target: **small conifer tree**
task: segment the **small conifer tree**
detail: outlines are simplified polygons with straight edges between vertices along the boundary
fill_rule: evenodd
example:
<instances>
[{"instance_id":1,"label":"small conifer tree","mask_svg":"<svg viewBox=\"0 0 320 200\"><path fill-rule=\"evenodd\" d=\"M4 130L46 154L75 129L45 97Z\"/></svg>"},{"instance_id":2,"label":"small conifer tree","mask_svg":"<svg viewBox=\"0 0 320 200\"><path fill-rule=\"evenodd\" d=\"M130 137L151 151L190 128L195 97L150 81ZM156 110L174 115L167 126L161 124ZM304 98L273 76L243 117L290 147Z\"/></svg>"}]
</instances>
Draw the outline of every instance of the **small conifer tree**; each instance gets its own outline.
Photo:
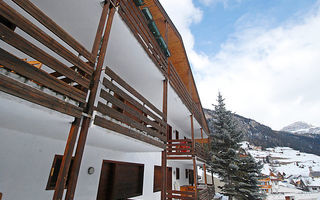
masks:
<instances>
[{"instance_id":1,"label":"small conifer tree","mask_svg":"<svg viewBox=\"0 0 320 200\"><path fill-rule=\"evenodd\" d=\"M239 169L238 170L236 181L238 186L237 191L237 199L240 200L258 200L263 199L264 195L260 192L260 189L258 185L258 179L261 178L261 170L263 166L260 162L256 162L254 158L249 154L240 157L238 165Z\"/></svg>"},{"instance_id":2,"label":"small conifer tree","mask_svg":"<svg viewBox=\"0 0 320 200\"><path fill-rule=\"evenodd\" d=\"M232 113L225 108L225 104L221 94L219 92L217 102L219 103L215 105L214 116L214 120L213 124L214 128L214 131L211 136L212 141L211 146L212 159L210 164L212 171L220 176L225 185L221 187L222 193L230 198L237 196L237 191L238 185L236 177L239 169L238 163L240 162L239 160L238 151L240 147L240 143L242 136L241 132L237 131L236 125L233 120Z\"/></svg>"}]
</instances>

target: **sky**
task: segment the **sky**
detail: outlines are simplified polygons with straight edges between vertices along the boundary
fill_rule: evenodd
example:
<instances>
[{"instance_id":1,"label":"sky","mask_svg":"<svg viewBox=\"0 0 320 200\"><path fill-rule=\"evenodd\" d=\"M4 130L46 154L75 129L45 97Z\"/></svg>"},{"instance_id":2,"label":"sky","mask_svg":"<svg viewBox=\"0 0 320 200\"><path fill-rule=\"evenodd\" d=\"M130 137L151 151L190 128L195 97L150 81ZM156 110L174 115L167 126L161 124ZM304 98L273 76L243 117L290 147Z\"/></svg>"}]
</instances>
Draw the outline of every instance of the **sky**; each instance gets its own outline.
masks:
<instances>
[{"instance_id":1,"label":"sky","mask_svg":"<svg viewBox=\"0 0 320 200\"><path fill-rule=\"evenodd\" d=\"M217 95L219 90L224 97L228 109L245 117L251 118L276 130L297 121L303 121L320 127L320 4L320 0L159 0L165 9L182 36L191 66L203 107L213 109L212 104L216 104Z\"/></svg>"}]
</instances>

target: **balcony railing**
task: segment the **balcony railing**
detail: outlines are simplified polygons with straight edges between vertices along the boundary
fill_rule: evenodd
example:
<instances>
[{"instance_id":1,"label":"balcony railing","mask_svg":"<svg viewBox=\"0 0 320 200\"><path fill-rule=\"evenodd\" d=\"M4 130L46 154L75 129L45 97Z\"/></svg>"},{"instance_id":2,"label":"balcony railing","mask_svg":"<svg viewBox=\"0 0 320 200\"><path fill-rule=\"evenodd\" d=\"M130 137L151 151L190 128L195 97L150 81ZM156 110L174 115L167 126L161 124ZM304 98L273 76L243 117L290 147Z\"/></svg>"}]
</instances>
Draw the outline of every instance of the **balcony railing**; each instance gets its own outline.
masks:
<instances>
[{"instance_id":1,"label":"balcony railing","mask_svg":"<svg viewBox=\"0 0 320 200\"><path fill-rule=\"evenodd\" d=\"M195 104L186 88L172 64L167 61L166 57L159 46L150 30L147 25L147 21L143 15L139 7L135 6L132 0L124 0L120 1L120 5L119 14L125 21L142 46L154 62L163 73L165 76L169 75L169 80L183 102L194 116L200 124L204 125L204 119L201 111L199 106Z\"/></svg>"},{"instance_id":2,"label":"balcony railing","mask_svg":"<svg viewBox=\"0 0 320 200\"><path fill-rule=\"evenodd\" d=\"M197 187L199 188L198 191L198 199L201 200L205 200L212 199L214 195L215 191L214 190L214 186L212 185L201 185Z\"/></svg>"},{"instance_id":3,"label":"balcony railing","mask_svg":"<svg viewBox=\"0 0 320 200\"><path fill-rule=\"evenodd\" d=\"M167 76L167 66L168 64L167 59L153 35L149 29L147 25L147 21L143 15L139 7L134 4L132 0L120 0L120 6L119 13L120 15L129 27L136 38L156 65L165 76Z\"/></svg>"},{"instance_id":4,"label":"balcony railing","mask_svg":"<svg viewBox=\"0 0 320 200\"><path fill-rule=\"evenodd\" d=\"M172 199L189 200L195 200L196 196L195 198L195 191L184 191L174 190L170 190L172 191L167 191L167 199Z\"/></svg>"},{"instance_id":5,"label":"balcony railing","mask_svg":"<svg viewBox=\"0 0 320 200\"><path fill-rule=\"evenodd\" d=\"M129 85L109 68L107 66L105 73L108 78L103 78L103 88L101 89L100 96L106 103L99 101L96 110L103 115L101 116L95 116L95 124L100 126L126 135L155 145L164 148L164 142L166 142L166 127L167 125L163 118L163 113L159 110L133 88Z\"/></svg>"},{"instance_id":6,"label":"balcony railing","mask_svg":"<svg viewBox=\"0 0 320 200\"><path fill-rule=\"evenodd\" d=\"M201 184L197 185L197 195L195 192L195 187L193 186L187 186L181 187L181 190L173 190L167 191L167 199L172 199L172 198L176 199L187 200L208 200L213 198L214 194L214 186L212 185L208 185Z\"/></svg>"},{"instance_id":7,"label":"balcony railing","mask_svg":"<svg viewBox=\"0 0 320 200\"><path fill-rule=\"evenodd\" d=\"M192 99L191 95L190 94L187 90L185 86L177 72L171 62L169 62L168 72L169 76L169 80L172 86L182 101L193 115L194 115L195 119L203 126L201 127L205 127L203 120L204 120L201 113L199 106L196 105Z\"/></svg>"},{"instance_id":8,"label":"balcony railing","mask_svg":"<svg viewBox=\"0 0 320 200\"><path fill-rule=\"evenodd\" d=\"M75 117L80 117L85 104L92 74L93 75L95 59L93 55L89 52L59 26L34 5L30 1L12 0L16 4L49 30L52 32L49 34L33 23L16 10L3 1L0 1L0 14L6 23L0 23L0 39L15 49L13 52L22 52L26 55L43 64L41 68L35 67L24 59L7 50L0 48L0 64L5 72L0 75L0 90L10 94L27 100L40 105L50 108ZM51 37L51 33L58 37L76 51L72 52L63 44ZM35 40L31 40L15 32L16 27L33 38ZM47 48L51 50L58 56L54 56L46 49L38 47L36 43L30 41L36 41L41 43ZM74 104L69 102L75 101Z\"/></svg>"},{"instance_id":9,"label":"balcony railing","mask_svg":"<svg viewBox=\"0 0 320 200\"><path fill-rule=\"evenodd\" d=\"M207 161L209 157L207 152L201 145L197 143L193 144L193 143L191 139L181 139L177 140L168 140L167 149L167 159L175 160L180 159L192 159L193 154L194 155L201 159L201 160L205 162ZM194 144L194 149L193 151L193 146Z\"/></svg>"}]
</instances>

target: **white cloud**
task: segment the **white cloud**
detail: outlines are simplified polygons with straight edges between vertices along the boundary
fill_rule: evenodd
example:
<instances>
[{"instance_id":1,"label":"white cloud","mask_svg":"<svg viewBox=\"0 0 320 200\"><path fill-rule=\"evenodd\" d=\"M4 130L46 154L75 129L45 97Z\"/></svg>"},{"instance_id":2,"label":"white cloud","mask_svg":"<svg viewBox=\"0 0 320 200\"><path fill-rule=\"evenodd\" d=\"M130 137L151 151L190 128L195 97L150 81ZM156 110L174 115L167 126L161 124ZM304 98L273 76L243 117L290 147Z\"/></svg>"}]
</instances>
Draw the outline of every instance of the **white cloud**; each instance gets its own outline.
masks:
<instances>
[{"instance_id":1,"label":"white cloud","mask_svg":"<svg viewBox=\"0 0 320 200\"><path fill-rule=\"evenodd\" d=\"M228 108L244 116L252 118L273 128L278 129L295 121L305 121L320 126L320 94L319 90L320 76L320 16L319 7L310 13L306 14L298 21L292 21L278 27L271 28L260 26L250 26L246 23L243 29L238 23L237 32L232 35L229 40L225 42L220 51L213 58L202 52L195 52L194 47L194 38L190 30L190 25L201 20L201 11L195 7L191 0L179 7L172 4L180 1L162 0L161 2L178 28L184 40L189 59L193 67L199 93L204 107L209 107L215 102L218 89L224 95ZM196 17L193 11L197 11L198 15Z\"/></svg>"},{"instance_id":2,"label":"white cloud","mask_svg":"<svg viewBox=\"0 0 320 200\"><path fill-rule=\"evenodd\" d=\"M211 5L215 5L220 3L223 4L224 8L226 8L233 4L241 3L242 0L199 0L201 3L207 6Z\"/></svg>"}]
</instances>

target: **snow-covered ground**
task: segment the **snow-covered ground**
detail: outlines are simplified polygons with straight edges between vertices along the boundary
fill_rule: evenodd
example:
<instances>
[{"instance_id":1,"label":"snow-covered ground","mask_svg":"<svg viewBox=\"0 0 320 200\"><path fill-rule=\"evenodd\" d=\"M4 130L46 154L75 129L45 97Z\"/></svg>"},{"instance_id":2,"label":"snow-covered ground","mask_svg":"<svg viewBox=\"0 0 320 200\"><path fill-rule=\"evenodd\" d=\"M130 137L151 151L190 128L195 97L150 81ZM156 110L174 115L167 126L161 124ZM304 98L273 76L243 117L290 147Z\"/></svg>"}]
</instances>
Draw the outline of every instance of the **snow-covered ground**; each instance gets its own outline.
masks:
<instances>
[{"instance_id":1,"label":"snow-covered ground","mask_svg":"<svg viewBox=\"0 0 320 200\"><path fill-rule=\"evenodd\" d=\"M261 172L266 175L270 175L271 170L275 174L284 174L284 180L278 183L276 190L273 190L273 193L269 193L267 197L268 200L284 200L286 196L293 196L295 200L320 200L320 191L310 192L303 191L292 184L292 180L303 180L311 185L320 185L320 178L314 177L309 177L310 170L315 171L320 171L320 156L315 155L301 152L288 147L281 147L269 148L263 151L259 148L249 144L248 142L242 142L242 148L243 148L252 155L255 159L263 162L264 166Z\"/></svg>"}]
</instances>

